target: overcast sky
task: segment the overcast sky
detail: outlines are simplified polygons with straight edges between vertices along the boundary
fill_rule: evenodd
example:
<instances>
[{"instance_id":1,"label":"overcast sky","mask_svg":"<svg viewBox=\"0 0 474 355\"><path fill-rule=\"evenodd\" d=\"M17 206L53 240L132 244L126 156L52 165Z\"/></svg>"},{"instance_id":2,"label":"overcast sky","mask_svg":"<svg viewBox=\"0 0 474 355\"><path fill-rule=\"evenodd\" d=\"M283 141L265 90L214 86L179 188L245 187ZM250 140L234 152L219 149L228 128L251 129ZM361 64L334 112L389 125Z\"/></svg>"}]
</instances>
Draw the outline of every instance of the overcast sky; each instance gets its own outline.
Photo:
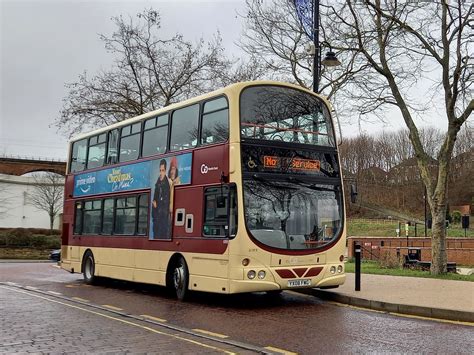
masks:
<instances>
[{"instance_id":1,"label":"overcast sky","mask_svg":"<svg viewBox=\"0 0 474 355\"><path fill-rule=\"evenodd\" d=\"M65 159L67 152L67 138L59 133L53 123L58 116L62 105L62 99L68 94L63 84L76 81L79 74L86 70L92 74L101 68L108 68L111 62L111 58L104 49L103 44L98 38L98 33L111 34L115 28L109 18L122 14L134 15L146 8L152 7L159 10L162 16L162 33L172 35L179 31L188 39L210 38L218 29L221 33L224 46L230 55L238 53L238 49L234 42L240 37L241 19L235 14L244 10L244 1L221 0L217 1L180 0L168 1L117 1L103 0L97 1L61 0L0 0L0 18L1 48L0 155L13 155L58 158Z\"/></svg>"},{"instance_id":2,"label":"overcast sky","mask_svg":"<svg viewBox=\"0 0 474 355\"><path fill-rule=\"evenodd\" d=\"M76 81L79 74L86 70L91 74L110 66L111 60L98 37L100 33L110 35L115 29L110 18L121 14L134 15L149 7L159 10L162 18L162 28L165 36L181 32L189 41L202 37L209 39L218 29L222 34L223 44L229 55L239 55L239 49L235 44L242 30L242 19L236 14L245 12L244 0L225 0L205 1L199 0L149 1L131 0L123 1L101 0L0 0L0 62L1 66L0 107L0 155L13 155L65 159L67 152L67 138L60 134L53 124L62 106L62 100L67 94L64 84ZM394 115L387 124L377 123L362 128L366 131L399 129L403 124L399 115ZM342 127L345 135L354 134L357 120ZM441 120L440 129L445 121Z\"/></svg>"}]
</instances>

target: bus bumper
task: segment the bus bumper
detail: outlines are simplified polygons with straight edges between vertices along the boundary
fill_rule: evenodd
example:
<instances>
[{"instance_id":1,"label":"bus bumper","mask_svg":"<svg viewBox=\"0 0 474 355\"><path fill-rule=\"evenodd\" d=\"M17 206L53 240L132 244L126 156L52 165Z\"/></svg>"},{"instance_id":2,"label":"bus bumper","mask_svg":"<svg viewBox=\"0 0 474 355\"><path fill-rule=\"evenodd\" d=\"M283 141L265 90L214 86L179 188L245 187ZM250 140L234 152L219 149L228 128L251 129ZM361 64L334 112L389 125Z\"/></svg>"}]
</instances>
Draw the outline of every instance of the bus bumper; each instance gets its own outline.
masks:
<instances>
[{"instance_id":1,"label":"bus bumper","mask_svg":"<svg viewBox=\"0 0 474 355\"><path fill-rule=\"evenodd\" d=\"M344 274L340 274L322 279L315 287L317 288L324 287L333 287L341 285L346 281L346 275Z\"/></svg>"}]
</instances>

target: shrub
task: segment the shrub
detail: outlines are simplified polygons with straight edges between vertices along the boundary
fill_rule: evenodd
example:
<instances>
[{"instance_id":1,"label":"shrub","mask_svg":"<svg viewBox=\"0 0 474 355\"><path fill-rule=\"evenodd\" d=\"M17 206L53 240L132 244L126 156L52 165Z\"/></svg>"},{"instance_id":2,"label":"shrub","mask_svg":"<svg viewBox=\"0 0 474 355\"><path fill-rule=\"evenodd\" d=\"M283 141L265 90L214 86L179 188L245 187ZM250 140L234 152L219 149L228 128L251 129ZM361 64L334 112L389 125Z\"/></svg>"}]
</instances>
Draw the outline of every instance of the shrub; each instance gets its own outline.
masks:
<instances>
[{"instance_id":1,"label":"shrub","mask_svg":"<svg viewBox=\"0 0 474 355\"><path fill-rule=\"evenodd\" d=\"M461 219L462 215L460 211L455 210L456 211L453 211L451 215L452 218L452 222L456 224L457 224L461 223Z\"/></svg>"},{"instance_id":2,"label":"shrub","mask_svg":"<svg viewBox=\"0 0 474 355\"><path fill-rule=\"evenodd\" d=\"M394 255L388 251L384 251L381 255L379 261L379 265L381 268L394 269L401 268L402 266L402 261L398 259L396 255Z\"/></svg>"},{"instance_id":3,"label":"shrub","mask_svg":"<svg viewBox=\"0 0 474 355\"><path fill-rule=\"evenodd\" d=\"M58 249L61 244L61 239L59 235L50 235L49 230L45 229L33 229L17 228L15 229L7 229L0 231L0 246L7 247L28 247L38 249ZM39 231L40 233L33 234L33 231Z\"/></svg>"}]
</instances>

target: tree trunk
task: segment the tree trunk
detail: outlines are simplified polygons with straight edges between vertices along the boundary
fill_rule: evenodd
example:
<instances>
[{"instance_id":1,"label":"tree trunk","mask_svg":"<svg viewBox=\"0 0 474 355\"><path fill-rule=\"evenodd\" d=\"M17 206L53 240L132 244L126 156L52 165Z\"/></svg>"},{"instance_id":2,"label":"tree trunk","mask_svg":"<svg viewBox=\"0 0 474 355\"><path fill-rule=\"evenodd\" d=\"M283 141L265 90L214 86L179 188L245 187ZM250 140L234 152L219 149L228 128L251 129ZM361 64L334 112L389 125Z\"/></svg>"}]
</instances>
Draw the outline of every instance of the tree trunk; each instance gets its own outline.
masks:
<instances>
[{"instance_id":1,"label":"tree trunk","mask_svg":"<svg viewBox=\"0 0 474 355\"><path fill-rule=\"evenodd\" d=\"M447 262L446 239L445 212L446 214L446 204L441 203L436 205L434 210L431 210L433 221L432 225L431 256L432 260L431 267L431 274L435 275L447 272Z\"/></svg>"},{"instance_id":2,"label":"tree trunk","mask_svg":"<svg viewBox=\"0 0 474 355\"><path fill-rule=\"evenodd\" d=\"M50 220L50 232L52 232L54 227L54 223L55 215L56 215L53 210L53 206L50 206L50 210L49 214Z\"/></svg>"}]
</instances>

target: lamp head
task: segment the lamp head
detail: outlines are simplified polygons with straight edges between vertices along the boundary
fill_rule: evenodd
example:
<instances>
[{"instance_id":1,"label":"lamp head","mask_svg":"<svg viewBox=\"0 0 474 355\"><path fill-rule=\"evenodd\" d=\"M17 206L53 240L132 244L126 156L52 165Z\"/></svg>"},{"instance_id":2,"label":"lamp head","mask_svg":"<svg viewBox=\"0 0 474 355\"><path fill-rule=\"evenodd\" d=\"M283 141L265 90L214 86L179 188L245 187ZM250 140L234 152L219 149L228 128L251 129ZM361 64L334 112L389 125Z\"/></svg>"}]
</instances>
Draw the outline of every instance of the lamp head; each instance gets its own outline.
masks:
<instances>
[{"instance_id":1,"label":"lamp head","mask_svg":"<svg viewBox=\"0 0 474 355\"><path fill-rule=\"evenodd\" d=\"M322 65L333 67L331 66L337 66L341 65L341 63L337 58L334 52L330 51L328 52L327 52L326 56L321 62Z\"/></svg>"}]
</instances>

